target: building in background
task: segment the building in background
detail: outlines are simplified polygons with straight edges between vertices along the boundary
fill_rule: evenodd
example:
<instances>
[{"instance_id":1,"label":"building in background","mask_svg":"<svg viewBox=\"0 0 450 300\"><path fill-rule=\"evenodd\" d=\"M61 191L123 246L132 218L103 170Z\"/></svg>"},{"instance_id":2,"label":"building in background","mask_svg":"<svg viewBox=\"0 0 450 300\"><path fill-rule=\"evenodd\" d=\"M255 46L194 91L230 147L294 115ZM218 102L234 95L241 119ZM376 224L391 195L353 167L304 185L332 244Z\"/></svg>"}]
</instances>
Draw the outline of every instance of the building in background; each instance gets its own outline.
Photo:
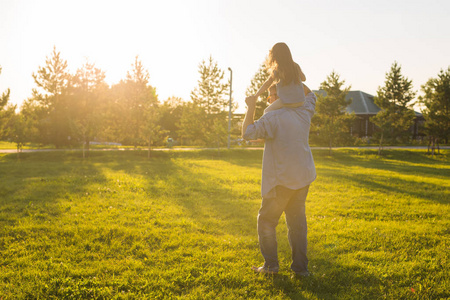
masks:
<instances>
[{"instance_id":1,"label":"building in background","mask_svg":"<svg viewBox=\"0 0 450 300\"><path fill-rule=\"evenodd\" d=\"M374 96L361 91L349 91L346 97L347 100L352 99L351 104L346 109L348 113L355 113L356 117L357 117L351 129L350 135L361 137L371 137L376 130L376 125L371 122L370 118L376 115L381 110L374 102ZM418 112L415 112L416 117L414 121L414 124L410 129L411 134L413 139L417 139L422 137L420 133L420 128L423 128L423 124L425 120L422 114ZM321 90L315 90L316 95L326 95L325 91Z\"/></svg>"},{"instance_id":2,"label":"building in background","mask_svg":"<svg viewBox=\"0 0 450 300\"><path fill-rule=\"evenodd\" d=\"M355 113L356 117L357 117L353 125L350 130L350 135L362 138L371 138L378 127L370 121L370 118L376 115L381 109L374 103L374 96L361 91L349 91L346 97L347 100L352 99L351 104L345 109L349 113ZM423 139L425 134L421 133L425 120L421 113L415 111L415 116L414 125L409 129L412 139ZM236 135L240 135L239 129L240 131L245 114L239 113L233 113L233 133ZM314 90L313 92L317 95L326 95L325 91L321 90Z\"/></svg>"}]
</instances>

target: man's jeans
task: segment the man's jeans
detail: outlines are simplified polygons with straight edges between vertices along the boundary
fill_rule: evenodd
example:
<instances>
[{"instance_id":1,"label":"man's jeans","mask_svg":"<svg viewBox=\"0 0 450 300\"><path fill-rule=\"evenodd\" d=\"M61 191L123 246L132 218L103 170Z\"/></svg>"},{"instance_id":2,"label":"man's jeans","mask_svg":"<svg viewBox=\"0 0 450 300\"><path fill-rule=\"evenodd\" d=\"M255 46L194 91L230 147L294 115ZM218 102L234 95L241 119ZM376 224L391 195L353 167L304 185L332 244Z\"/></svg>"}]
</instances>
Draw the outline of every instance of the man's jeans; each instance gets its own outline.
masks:
<instances>
[{"instance_id":1,"label":"man's jeans","mask_svg":"<svg viewBox=\"0 0 450 300\"><path fill-rule=\"evenodd\" d=\"M269 198L263 198L261 207L258 216L258 232L260 248L262 254L265 260L264 267L273 271L278 271L279 267L277 251L276 227L283 211L285 212L289 243L292 251L292 260L291 269L297 273L308 272L307 266L308 262L307 255L307 225L305 211L305 203L309 188L309 185L301 189L293 190L280 186L276 186L276 196Z\"/></svg>"}]
</instances>

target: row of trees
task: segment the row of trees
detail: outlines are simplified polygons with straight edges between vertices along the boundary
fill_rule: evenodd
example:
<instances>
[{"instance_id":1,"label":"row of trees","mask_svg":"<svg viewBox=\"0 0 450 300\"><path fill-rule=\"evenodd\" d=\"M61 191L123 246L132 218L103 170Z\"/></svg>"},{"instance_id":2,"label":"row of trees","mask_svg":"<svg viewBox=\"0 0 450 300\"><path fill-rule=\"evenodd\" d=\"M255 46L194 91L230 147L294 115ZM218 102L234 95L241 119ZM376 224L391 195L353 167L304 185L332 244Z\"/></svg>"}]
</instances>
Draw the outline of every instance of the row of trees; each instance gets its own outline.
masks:
<instances>
[{"instance_id":1,"label":"row of trees","mask_svg":"<svg viewBox=\"0 0 450 300\"><path fill-rule=\"evenodd\" d=\"M212 58L200 63L198 84L191 93L191 100L186 102L179 98L172 97L163 102L159 101L155 88L149 84L149 74L137 56L125 79L110 87L105 81L105 72L99 69L92 63L87 62L73 74L68 73L67 61L62 59L60 53L55 49L33 76L36 86L32 91L31 97L24 102L20 110L8 103L10 91L6 90L0 97L0 139L7 139L16 143L19 149L25 142L54 145L58 148L63 147L85 145L88 151L91 141L115 141L126 145L143 146L161 145L169 136L186 145L221 146L226 145L228 125L228 107L229 83L225 78L224 72ZM401 66L395 61L386 77L384 85L378 88L375 102L382 110L370 120L379 127L376 136L381 146L386 142L406 142L410 137L408 130L414 122L413 100L416 94L410 80L401 74ZM315 115L312 122L310 139L312 143L332 147L338 144L351 144L353 138L349 133L356 116L345 111L350 102L346 97L350 89L334 70L319 87L324 93L319 92ZM424 95L419 97L426 121L425 132L434 143L441 141L448 143L449 132L450 80L450 67L445 71L441 70L437 77L429 80L422 88ZM246 90L247 95L254 94L267 79L269 75L262 64ZM257 103L256 118L260 117L267 106L267 92L262 95ZM239 136L239 123L234 119L232 132L235 138Z\"/></svg>"},{"instance_id":2,"label":"row of trees","mask_svg":"<svg viewBox=\"0 0 450 300\"><path fill-rule=\"evenodd\" d=\"M379 142L381 152L383 143L406 143L412 138L409 129L413 124L416 116L413 107L416 93L413 89L412 81L401 74L401 66L395 61L386 75L385 84L379 87L374 98L375 104L382 109L377 115L370 119L378 128L373 138ZM312 119L310 139L312 143L320 145L327 145L330 149L337 144L346 145L352 145L354 137L350 136L350 128L354 123L356 116L347 112L346 109L353 99L345 99L352 86L344 86L346 80L341 80L339 74L334 71L320 85L320 89L325 93L319 93L316 108L316 113ZM422 112L426 120L423 134L429 137L434 146L439 141L447 143L450 135L449 123L450 119L449 109L450 105L450 66L446 71L441 70L437 77L429 79L422 87L424 94L417 99L423 108ZM254 94L267 79L269 75L262 64L247 90L247 96ZM266 91L257 103L256 118L260 117L267 106L266 99L268 95Z\"/></svg>"},{"instance_id":3,"label":"row of trees","mask_svg":"<svg viewBox=\"0 0 450 300\"><path fill-rule=\"evenodd\" d=\"M169 136L187 143L199 145L215 145L222 146L226 142L228 122L226 118L228 109L226 97L229 85L224 78L224 72L211 57L199 65L200 78L197 87L191 92L191 102L185 102L179 98L170 98L162 103L158 100L156 89L149 84L149 74L137 56L125 79L110 87L105 81L105 73L92 63L87 62L73 74L69 74L67 62L61 58L60 52L54 50L33 76L36 86L32 91L32 96L24 102L20 110L16 106L8 104L9 90L2 95L0 100L0 139L7 139L16 143L19 150L25 142L32 142L44 145L53 144L58 148L83 144L88 151L91 141L112 141L135 146L163 144Z\"/></svg>"}]
</instances>

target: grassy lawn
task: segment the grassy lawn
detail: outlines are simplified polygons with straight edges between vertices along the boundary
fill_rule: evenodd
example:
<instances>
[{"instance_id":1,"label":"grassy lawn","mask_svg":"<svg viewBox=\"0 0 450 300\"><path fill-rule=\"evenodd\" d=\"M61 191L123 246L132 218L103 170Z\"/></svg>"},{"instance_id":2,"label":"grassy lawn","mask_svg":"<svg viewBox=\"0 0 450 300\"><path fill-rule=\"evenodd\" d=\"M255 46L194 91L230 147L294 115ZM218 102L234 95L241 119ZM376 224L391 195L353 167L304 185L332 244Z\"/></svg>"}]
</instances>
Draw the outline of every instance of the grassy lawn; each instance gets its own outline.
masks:
<instances>
[{"instance_id":1,"label":"grassy lawn","mask_svg":"<svg viewBox=\"0 0 450 300\"><path fill-rule=\"evenodd\" d=\"M123 148L132 149L135 147L131 146L127 146L109 145L105 145L91 144L90 147L92 149L121 149ZM47 145L43 146L38 144L30 143L26 143L23 147L23 149L56 149L55 146L51 145ZM0 150L13 149L17 149L17 144L15 143L4 141L0 141ZM72 148L78 149L82 149L84 145L73 146ZM68 150L70 150L69 147Z\"/></svg>"},{"instance_id":2,"label":"grassy lawn","mask_svg":"<svg viewBox=\"0 0 450 300\"><path fill-rule=\"evenodd\" d=\"M280 274L274 277L253 274L249 268L262 263L256 232L256 217L260 204L261 150L169 152L153 152L153 157L148 161L146 151L93 152L89 159L83 160L80 152L22 153L19 161L14 154L0 154L0 299L115 299L169 298L211 299L448 299L450 295L450 150L443 150L438 157L428 157L424 151L388 150L382 158L376 156L376 150L341 150L328 157L327 150L313 152L316 162L318 177L311 187L307 202L309 266L314 275L304 279L290 278L290 252L283 218L278 227Z\"/></svg>"},{"instance_id":3,"label":"grassy lawn","mask_svg":"<svg viewBox=\"0 0 450 300\"><path fill-rule=\"evenodd\" d=\"M9 142L5 141L0 141L0 150L7 149L17 149L17 147L16 143ZM35 145L27 144L23 146L23 149L38 148L38 145Z\"/></svg>"}]
</instances>

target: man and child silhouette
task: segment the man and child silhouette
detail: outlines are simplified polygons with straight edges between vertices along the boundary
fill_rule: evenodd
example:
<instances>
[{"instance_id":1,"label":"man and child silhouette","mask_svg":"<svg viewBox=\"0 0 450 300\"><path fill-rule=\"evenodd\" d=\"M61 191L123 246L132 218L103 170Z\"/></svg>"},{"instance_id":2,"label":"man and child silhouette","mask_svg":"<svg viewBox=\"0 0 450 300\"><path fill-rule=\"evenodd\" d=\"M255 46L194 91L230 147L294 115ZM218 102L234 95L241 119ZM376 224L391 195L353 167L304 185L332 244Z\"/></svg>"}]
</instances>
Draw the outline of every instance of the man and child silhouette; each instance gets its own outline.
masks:
<instances>
[{"instance_id":1,"label":"man and child silhouette","mask_svg":"<svg viewBox=\"0 0 450 300\"><path fill-rule=\"evenodd\" d=\"M246 98L247 110L242 129L242 135L244 139L249 140L264 139L265 143L262 168L262 180L261 185L262 203L258 214L257 227L260 249L264 259L264 264L259 267L252 267L253 272L267 274L278 274L279 266L277 251L276 228L281 214L285 212L289 243L292 251L292 259L291 270L298 276L308 276L307 241L307 227L305 211L305 203L310 184L315 180L316 174L314 162L308 142L311 119L315 111L316 96L303 82L307 79L300 66L293 61L291 53L286 43L276 43L270 51L266 63L270 76L256 94ZM269 88L269 105L260 119L255 122L254 117L257 98Z\"/></svg>"}]
</instances>

